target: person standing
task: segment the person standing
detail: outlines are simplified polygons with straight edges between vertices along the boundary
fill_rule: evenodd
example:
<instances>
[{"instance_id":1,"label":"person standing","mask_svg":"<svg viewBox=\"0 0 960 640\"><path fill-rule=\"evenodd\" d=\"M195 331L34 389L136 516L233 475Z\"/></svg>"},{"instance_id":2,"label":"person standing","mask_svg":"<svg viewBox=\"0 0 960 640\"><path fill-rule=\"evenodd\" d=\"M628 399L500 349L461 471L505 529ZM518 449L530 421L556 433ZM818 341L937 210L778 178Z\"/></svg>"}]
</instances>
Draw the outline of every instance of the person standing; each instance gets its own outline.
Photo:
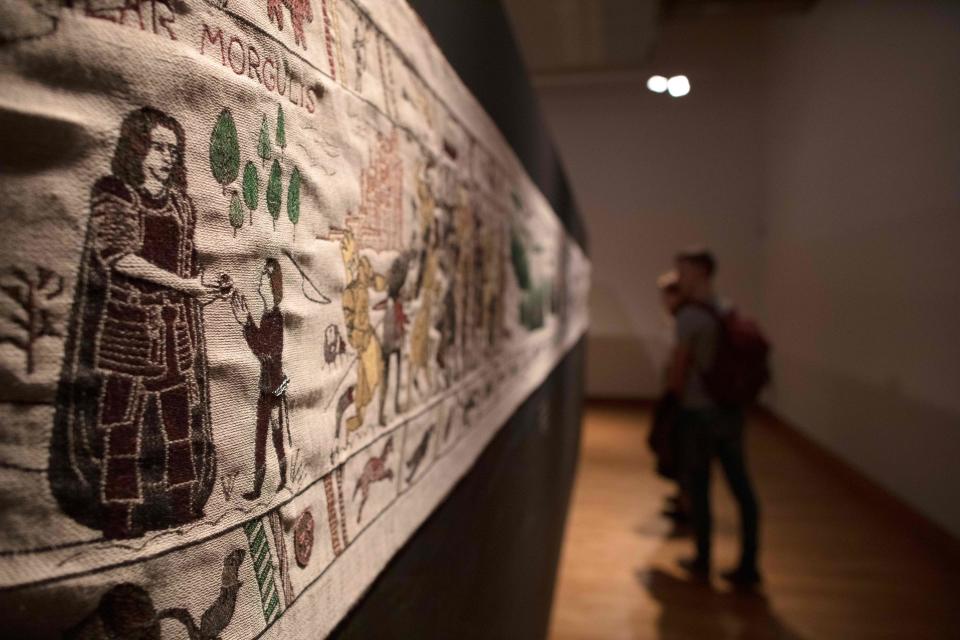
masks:
<instances>
[{"instance_id":1,"label":"person standing","mask_svg":"<svg viewBox=\"0 0 960 640\"><path fill-rule=\"evenodd\" d=\"M252 490L242 495L247 500L257 500L260 496L266 472L266 436L270 429L278 463L280 480L277 487L278 492L285 488L287 472L283 432L287 419L286 390L290 379L284 374L282 364L284 318L279 306L283 298L283 285L281 267L275 258L267 258L261 271L258 292L264 304L264 309L259 326L254 320L243 295L235 293L230 301L236 321L242 326L247 344L260 363L261 368L256 416L254 484ZM265 280L269 284L265 293Z\"/></svg>"},{"instance_id":2,"label":"person standing","mask_svg":"<svg viewBox=\"0 0 960 640\"><path fill-rule=\"evenodd\" d=\"M48 470L51 492L64 512L79 523L102 532L105 539L126 539L200 520L215 481L217 463L211 421L203 305L225 293L216 285L203 283L195 244L196 210L187 188L185 128L173 117L149 106L128 112L121 124L109 174L99 179L92 188L89 215L57 394Z\"/></svg>"},{"instance_id":3,"label":"person standing","mask_svg":"<svg viewBox=\"0 0 960 640\"><path fill-rule=\"evenodd\" d=\"M710 508L710 470L714 457L719 460L739 509L741 529L741 558L737 568L722 575L725 579L737 586L752 586L761 580L757 562L759 509L747 468L743 446L743 407L717 401L710 393L708 379L719 355L724 337L723 311L715 295L713 282L717 261L707 249L696 248L680 252L675 260L680 291L685 301L676 314L676 341L670 367L670 387L680 400L679 424L684 442L683 478L690 495L696 550L695 558L681 563L694 577L705 578L709 575L711 562L712 515Z\"/></svg>"},{"instance_id":4,"label":"person standing","mask_svg":"<svg viewBox=\"0 0 960 640\"><path fill-rule=\"evenodd\" d=\"M689 497L684 487L680 472L682 465L682 448L681 431L676 425L679 403L676 394L667 387L657 401L654 410L653 421L648 443L656 458L656 470L659 475L677 484L677 493L669 498L663 514L674 521L675 527L673 535L684 534L689 523ZM675 322L675 317L683 302L679 287L676 271L672 270L658 277L657 284L664 310L672 326ZM669 367L664 367L663 386L668 387L670 376Z\"/></svg>"}]
</instances>

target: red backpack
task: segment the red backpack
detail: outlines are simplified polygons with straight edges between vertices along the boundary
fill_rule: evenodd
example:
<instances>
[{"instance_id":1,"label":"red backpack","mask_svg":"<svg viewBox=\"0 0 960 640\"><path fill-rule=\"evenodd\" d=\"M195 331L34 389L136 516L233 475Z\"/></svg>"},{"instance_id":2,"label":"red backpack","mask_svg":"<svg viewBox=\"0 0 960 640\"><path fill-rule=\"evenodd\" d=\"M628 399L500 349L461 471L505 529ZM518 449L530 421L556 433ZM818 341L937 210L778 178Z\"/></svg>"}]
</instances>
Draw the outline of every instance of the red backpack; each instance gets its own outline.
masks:
<instances>
[{"instance_id":1,"label":"red backpack","mask_svg":"<svg viewBox=\"0 0 960 640\"><path fill-rule=\"evenodd\" d=\"M755 402L761 391L769 382L771 378L769 363L770 344L756 322L739 314L736 310L722 312L712 305L702 304L703 308L709 311L717 321L720 329L716 355L712 366L702 373L705 389L718 404L728 406L746 406Z\"/></svg>"}]
</instances>

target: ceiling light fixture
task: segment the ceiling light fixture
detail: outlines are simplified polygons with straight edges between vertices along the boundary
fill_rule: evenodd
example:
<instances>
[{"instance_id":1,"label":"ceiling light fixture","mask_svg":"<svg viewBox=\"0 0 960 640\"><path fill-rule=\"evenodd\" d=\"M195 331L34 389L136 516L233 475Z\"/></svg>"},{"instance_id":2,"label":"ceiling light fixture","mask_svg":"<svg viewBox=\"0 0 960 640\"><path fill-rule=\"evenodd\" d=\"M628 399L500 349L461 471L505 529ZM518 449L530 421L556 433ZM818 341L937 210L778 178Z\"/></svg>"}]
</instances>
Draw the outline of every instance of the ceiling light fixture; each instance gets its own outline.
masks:
<instances>
[{"instance_id":1,"label":"ceiling light fixture","mask_svg":"<svg viewBox=\"0 0 960 640\"><path fill-rule=\"evenodd\" d=\"M678 75L670 78L667 82L667 90L672 97L681 97L690 93L691 87L689 80L685 75Z\"/></svg>"},{"instance_id":2,"label":"ceiling light fixture","mask_svg":"<svg viewBox=\"0 0 960 640\"><path fill-rule=\"evenodd\" d=\"M664 76L654 75L649 78L647 82L647 88L651 91L657 93L664 93L668 88L668 80Z\"/></svg>"}]
</instances>

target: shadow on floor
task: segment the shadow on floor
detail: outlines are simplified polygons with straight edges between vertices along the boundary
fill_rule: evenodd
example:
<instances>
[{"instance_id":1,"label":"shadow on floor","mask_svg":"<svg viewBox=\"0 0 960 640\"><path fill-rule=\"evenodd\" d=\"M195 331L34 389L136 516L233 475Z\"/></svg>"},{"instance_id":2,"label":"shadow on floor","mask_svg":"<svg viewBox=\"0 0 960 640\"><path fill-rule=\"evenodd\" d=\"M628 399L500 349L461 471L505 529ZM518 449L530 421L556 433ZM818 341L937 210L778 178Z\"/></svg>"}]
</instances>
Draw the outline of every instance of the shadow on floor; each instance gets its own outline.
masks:
<instances>
[{"instance_id":1,"label":"shadow on floor","mask_svg":"<svg viewBox=\"0 0 960 640\"><path fill-rule=\"evenodd\" d=\"M637 578L650 594L661 606L657 627L659 640L681 640L705 638L725 640L804 640L801 636L789 629L770 608L769 600L761 592L720 592L705 584L685 580L658 569L650 571L637 570Z\"/></svg>"}]
</instances>

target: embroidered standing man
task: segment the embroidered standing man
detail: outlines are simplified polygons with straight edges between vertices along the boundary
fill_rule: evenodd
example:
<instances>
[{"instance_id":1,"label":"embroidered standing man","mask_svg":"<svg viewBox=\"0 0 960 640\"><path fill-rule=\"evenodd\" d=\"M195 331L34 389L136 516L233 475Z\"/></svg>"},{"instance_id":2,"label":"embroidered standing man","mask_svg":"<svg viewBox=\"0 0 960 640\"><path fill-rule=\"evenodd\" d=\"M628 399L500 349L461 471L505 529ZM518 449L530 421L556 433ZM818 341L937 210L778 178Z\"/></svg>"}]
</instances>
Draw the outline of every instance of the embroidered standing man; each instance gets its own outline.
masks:
<instances>
[{"instance_id":1,"label":"embroidered standing man","mask_svg":"<svg viewBox=\"0 0 960 640\"><path fill-rule=\"evenodd\" d=\"M227 293L229 288L203 284L194 239L196 212L187 190L185 130L176 119L156 109L144 106L125 115L108 175L99 179L92 188L88 221L58 389L48 469L51 490L62 510L81 524L102 531L106 539L139 537L148 531L172 528L201 519L215 480L216 460L211 426L202 304Z\"/></svg>"},{"instance_id":2,"label":"embroidered standing man","mask_svg":"<svg viewBox=\"0 0 960 640\"><path fill-rule=\"evenodd\" d=\"M257 408L254 485L252 490L242 495L247 500L259 499L266 472L266 445L267 431L271 431L273 444L278 460L280 480L277 488L278 492L285 487L287 471L283 433L285 426L289 437L288 410L286 400L286 391L289 381L282 368L283 334L284 319L279 306L283 296L283 284L281 268L276 258L267 258L261 271L258 292L265 307L258 326L248 308L245 296L235 292L230 301L235 318L242 327L247 344L260 363L261 367Z\"/></svg>"}]
</instances>

